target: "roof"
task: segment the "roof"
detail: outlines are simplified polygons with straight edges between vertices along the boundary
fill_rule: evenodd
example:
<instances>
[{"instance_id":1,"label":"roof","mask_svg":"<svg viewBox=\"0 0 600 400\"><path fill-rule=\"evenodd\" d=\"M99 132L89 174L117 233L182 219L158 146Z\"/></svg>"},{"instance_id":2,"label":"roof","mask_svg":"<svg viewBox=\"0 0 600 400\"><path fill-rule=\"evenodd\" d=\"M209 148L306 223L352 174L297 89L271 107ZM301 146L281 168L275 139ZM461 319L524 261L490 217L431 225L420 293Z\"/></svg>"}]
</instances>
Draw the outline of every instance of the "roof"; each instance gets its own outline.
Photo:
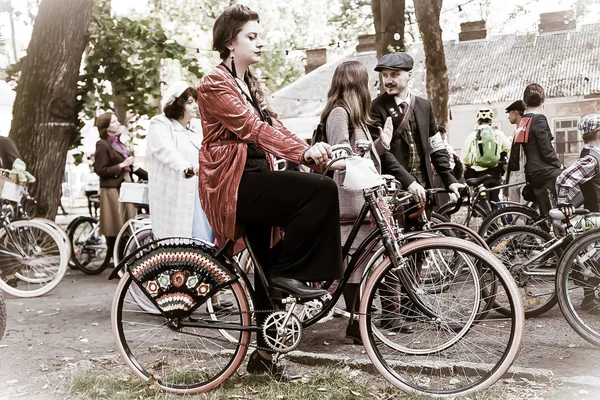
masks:
<instances>
[{"instance_id":1,"label":"roof","mask_svg":"<svg viewBox=\"0 0 600 400\"><path fill-rule=\"evenodd\" d=\"M445 51L450 83L450 105L506 102L521 98L526 84L537 83L544 87L547 98L582 96L600 93L600 24L583 25L578 31L573 31L536 35L500 35L477 41L445 43ZM415 76L416 80L422 80L424 76Z\"/></svg>"},{"instance_id":2,"label":"roof","mask_svg":"<svg viewBox=\"0 0 600 400\"><path fill-rule=\"evenodd\" d=\"M600 24L582 25L577 31L561 32L537 35L531 34L511 34L492 36L487 39L463 42L449 41L444 44L450 87L450 105L460 105L507 102L520 98L526 85L534 82L544 86L547 98L581 96L600 93ZM334 71L341 62L353 60L363 62L369 71L372 98L376 97L379 75L373 69L377 62L376 52L369 52L348 54L327 63L273 94L270 101L273 107L279 114L280 119L317 117L324 106ZM415 60L411 85L412 93L426 98L425 79L425 64L422 43L412 45L409 52Z\"/></svg>"}]
</instances>

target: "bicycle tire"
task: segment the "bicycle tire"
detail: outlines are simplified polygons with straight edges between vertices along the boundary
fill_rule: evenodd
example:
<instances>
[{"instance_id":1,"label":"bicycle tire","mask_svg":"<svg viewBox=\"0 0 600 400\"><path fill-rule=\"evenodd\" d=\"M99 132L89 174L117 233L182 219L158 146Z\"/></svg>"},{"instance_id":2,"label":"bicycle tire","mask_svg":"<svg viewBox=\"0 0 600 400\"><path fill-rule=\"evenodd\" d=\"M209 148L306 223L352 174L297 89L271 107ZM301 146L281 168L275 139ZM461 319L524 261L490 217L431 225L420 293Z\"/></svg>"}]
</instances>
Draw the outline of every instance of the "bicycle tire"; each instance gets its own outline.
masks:
<instances>
[{"instance_id":1,"label":"bicycle tire","mask_svg":"<svg viewBox=\"0 0 600 400\"><path fill-rule=\"evenodd\" d=\"M14 269L13 276L17 278L16 287L4 280L10 274L0 274L0 289L14 296L27 298L40 296L46 294L56 287L63 277L66 271L68 260L67 249L63 240L54 229L45 224L30 219L12 222L0 230L0 240L5 251L0 257L0 264L5 270ZM7 228L15 229L11 234L7 234ZM24 251L25 257L19 256L19 251ZM13 248L15 253L10 252Z\"/></svg>"},{"instance_id":2,"label":"bicycle tire","mask_svg":"<svg viewBox=\"0 0 600 400\"><path fill-rule=\"evenodd\" d=\"M96 230L98 226L98 220L92 217L82 216L75 219L68 232L72 248L72 255L71 259L75 266L87 275L97 275L102 273L108 266L110 259L110 254L107 247L105 239L99 235ZM86 229L86 225L89 230L84 231L86 236L79 238L79 235L83 233L81 230Z\"/></svg>"},{"instance_id":3,"label":"bicycle tire","mask_svg":"<svg viewBox=\"0 0 600 400\"><path fill-rule=\"evenodd\" d=\"M543 258L541 262L533 266L537 273L537 277L531 274L531 266L526 270L523 266L531 257L531 253L525 254L525 251L536 252L542 251L543 246L554 238L550 234L536 227L524 226L510 226L501 229L492 234L486 241L493 254L500 259L513 276L522 295L526 318L536 317L545 313L554 307L558 300L555 287L556 268L562 253L560 248L555 250ZM505 316L506 310L498 302L496 310ZM527 237L541 239L535 243L527 241ZM519 251L516 246L522 246L525 250ZM502 298L501 294L496 297L497 301ZM512 237L519 238L513 241Z\"/></svg>"},{"instance_id":4,"label":"bicycle tire","mask_svg":"<svg viewBox=\"0 0 600 400\"><path fill-rule=\"evenodd\" d=\"M379 372L391 383L403 391L437 398L456 397L483 390L491 385L504 375L518 355L524 327L524 315L517 288L511 276L498 260L488 252L474 244L460 239L450 238L431 238L414 241L401 247L402 257L411 257L429 249L443 249L472 256L492 270L508 294L512 313L505 321L495 320L484 323L475 320L470 326L461 326L463 334L455 344L438 352L415 356L398 352L392 360L394 350L388 346L378 347L384 344L374 334L373 308L375 295L380 288L379 283L392 270L397 271L389 259L378 266L369 278L365 288L365 295L360 305L360 315L359 320L361 335L367 354ZM423 341L425 337L415 332L412 339ZM398 332L397 337L401 340L408 336ZM464 349L464 354L459 356L455 353ZM424 321L431 324L435 321Z\"/></svg>"},{"instance_id":5,"label":"bicycle tire","mask_svg":"<svg viewBox=\"0 0 600 400\"><path fill-rule=\"evenodd\" d=\"M117 287L111 309L111 321L112 329L120 354L136 375L146 382L154 384L168 392L183 395L202 393L213 389L222 383L238 369L246 355L251 336L249 331L240 331L238 341L234 343L216 336L222 336L216 328L209 330L214 332L206 343L198 344L200 328L188 328L189 331L173 327L167 327L167 322L162 315L158 316L127 309L129 288L133 281L130 275L127 271L121 279ZM239 312L231 316L239 318L239 325L245 327L250 326L250 312L245 292L238 281L234 281L229 285ZM179 365L174 357L185 357L186 351L191 354L190 359ZM208 371L220 362L220 358L227 358L214 374ZM218 343L223 343L223 348L212 351L211 347L218 347ZM209 360L202 362L203 353L208 353ZM166 343L165 348L159 348L157 343ZM152 321L156 323L157 328L151 329ZM153 330L162 334L151 334ZM144 330L150 336L144 336Z\"/></svg>"},{"instance_id":6,"label":"bicycle tire","mask_svg":"<svg viewBox=\"0 0 600 400\"><path fill-rule=\"evenodd\" d=\"M502 207L494 211L484 218L478 231L479 235L485 238L489 236L497 230L507 226L516 226L516 222L523 222L518 224L518 226L526 225L530 226L541 218L538 213L530 207L522 205L523 206L510 205L512 206ZM508 216L508 215L519 216L519 220L512 219L512 221L501 221L502 218ZM500 226L500 223L505 223L505 225Z\"/></svg>"},{"instance_id":7,"label":"bicycle tire","mask_svg":"<svg viewBox=\"0 0 600 400\"><path fill-rule=\"evenodd\" d=\"M43 223L55 230L64 241L67 248L67 252L69 256L69 262L72 254L71 242L67 232L63 229L55 222L49 219L36 217L32 220Z\"/></svg>"},{"instance_id":8,"label":"bicycle tire","mask_svg":"<svg viewBox=\"0 0 600 400\"><path fill-rule=\"evenodd\" d=\"M5 332L7 319L6 310L6 306L4 298L1 291L0 292L0 339L1 341L3 337Z\"/></svg>"},{"instance_id":9,"label":"bicycle tire","mask_svg":"<svg viewBox=\"0 0 600 400\"><path fill-rule=\"evenodd\" d=\"M560 309L567 322L577 334L590 343L596 346L600 346L600 296L600 269L598 261L600 241L600 229L595 229L578 236L566 249L558 267L556 281L556 290ZM588 310L582 310L581 302L577 307L573 300L583 301L587 291L592 294L592 304L597 304ZM584 251L583 257L579 254ZM592 246L597 242L598 246Z\"/></svg>"},{"instance_id":10,"label":"bicycle tire","mask_svg":"<svg viewBox=\"0 0 600 400\"><path fill-rule=\"evenodd\" d=\"M130 237L135 234L137 230L149 226L150 218L149 214L139 214L128 220L120 229L116 237L112 255L114 266L118 265L125 255L126 247Z\"/></svg>"}]
</instances>

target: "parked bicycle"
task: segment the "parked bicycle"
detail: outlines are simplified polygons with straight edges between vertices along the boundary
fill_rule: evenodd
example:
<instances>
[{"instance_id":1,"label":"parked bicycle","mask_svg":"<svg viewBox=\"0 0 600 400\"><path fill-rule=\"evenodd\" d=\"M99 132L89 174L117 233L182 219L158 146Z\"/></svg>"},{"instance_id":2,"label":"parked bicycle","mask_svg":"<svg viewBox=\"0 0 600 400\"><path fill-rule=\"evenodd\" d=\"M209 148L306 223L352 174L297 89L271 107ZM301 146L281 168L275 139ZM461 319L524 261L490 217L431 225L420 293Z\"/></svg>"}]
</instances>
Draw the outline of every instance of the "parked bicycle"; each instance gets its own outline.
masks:
<instances>
[{"instance_id":1,"label":"parked bicycle","mask_svg":"<svg viewBox=\"0 0 600 400\"><path fill-rule=\"evenodd\" d=\"M71 245L71 259L75 266L87 275L96 275L102 273L108 266L110 259L110 255L105 237L99 233L99 220L91 216L80 216L71 221L67 228L68 235Z\"/></svg>"},{"instance_id":2,"label":"parked bicycle","mask_svg":"<svg viewBox=\"0 0 600 400\"><path fill-rule=\"evenodd\" d=\"M206 392L218 386L239 368L249 347L256 347L251 341L251 334L263 335L268 347L262 349L275 353L275 359L297 347L301 339L303 330L328 314L342 294L345 284L360 263L380 243L384 244L376 258L381 259L368 276L361 299L359 316L361 335L368 355L385 378L402 390L439 397L452 397L485 389L505 373L517 355L522 335L524 318L516 287L510 275L497 259L479 246L461 239L432 237L417 240L400 247L400 232L385 199L387 192L385 183L378 179L364 193L365 203L344 248L344 254L351 258L343 278L323 285L337 289L316 299L303 299L290 296L274 300L263 326L252 324L257 312L251 308L253 290L247 277L235 259L227 255L233 243L229 241L219 248L203 242L173 238L150 243L124 259L111 276L116 277L120 269L126 271L118 285L111 311L112 328L120 352L126 362L140 378L173 393L186 394ZM496 281L507 295L511 311L509 318L486 321L495 297L486 282ZM141 312L131 298L129 288L136 285L159 311L159 316ZM354 254L347 253L369 211L376 226ZM207 309L208 300L224 292L229 293L233 305L225 311L211 313ZM316 314L301 321L295 314L296 308L308 300L318 300L322 305ZM412 326L412 334L404 334L387 323L393 316ZM265 274L248 246L255 273L266 283ZM440 285L440 277L454 277Z\"/></svg>"},{"instance_id":3,"label":"parked bicycle","mask_svg":"<svg viewBox=\"0 0 600 400\"><path fill-rule=\"evenodd\" d=\"M524 185L526 182L521 182L509 184L504 184L490 188L486 188L483 183L492 176L486 175L477 178L466 179L466 183L470 189L470 194L462 204L461 209L453 214L448 212L456 208L456 201L449 202L439 207L437 211L440 214L448 218L453 222L467 226L477 232L483 237L487 237L494 229L498 227L498 217L501 225L510 225L513 219L517 220L525 215L529 218L535 217L537 213L535 210L536 204L523 205L518 203L503 200L499 202L489 201L486 195L486 192L505 189L510 187ZM505 210L501 215L496 214L492 220L486 220L486 217L499 210ZM485 220L487 223L485 228L481 228Z\"/></svg>"},{"instance_id":4,"label":"parked bicycle","mask_svg":"<svg viewBox=\"0 0 600 400\"><path fill-rule=\"evenodd\" d=\"M581 216L580 220L573 225L559 210L555 209L550 211L550 217L553 221L554 236L536 226L511 226L500 229L486 239L491 250L507 267L513 276L522 295L526 318L538 316L550 310L558 301L556 289L556 278L558 265L565 256L563 254L576 238L582 234L589 223L596 215L588 215L590 211L583 209L576 209L574 216ZM498 311L503 313L503 308L499 305Z\"/></svg>"},{"instance_id":5,"label":"parked bicycle","mask_svg":"<svg viewBox=\"0 0 600 400\"><path fill-rule=\"evenodd\" d=\"M584 232L575 238L566 248L558 266L556 274L556 290L559 306L565 318L569 324L582 338L595 345L600 347L600 215L596 213L586 215L576 223L576 228ZM565 220L564 215L558 210L551 210L550 215L557 220ZM565 225L569 229L570 222L566 218Z\"/></svg>"},{"instance_id":6,"label":"parked bicycle","mask_svg":"<svg viewBox=\"0 0 600 400\"><path fill-rule=\"evenodd\" d=\"M63 237L46 223L34 220L16 220L14 203L21 202L23 191L19 189L18 194L12 198L1 200L0 219L0 289L14 296L21 297L36 297L47 293L57 286L65 273L68 261L68 250Z\"/></svg>"}]
</instances>

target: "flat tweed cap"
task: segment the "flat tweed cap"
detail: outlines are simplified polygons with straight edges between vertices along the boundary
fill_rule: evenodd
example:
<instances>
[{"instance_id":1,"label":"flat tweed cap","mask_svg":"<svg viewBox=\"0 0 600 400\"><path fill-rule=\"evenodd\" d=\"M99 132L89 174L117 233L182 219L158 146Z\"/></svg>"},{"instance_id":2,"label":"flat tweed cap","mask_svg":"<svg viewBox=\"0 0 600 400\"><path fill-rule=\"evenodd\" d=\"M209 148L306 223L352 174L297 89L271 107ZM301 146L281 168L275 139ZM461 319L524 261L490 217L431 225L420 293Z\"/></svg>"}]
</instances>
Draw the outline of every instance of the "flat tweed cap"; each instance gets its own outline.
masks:
<instances>
[{"instance_id":1,"label":"flat tweed cap","mask_svg":"<svg viewBox=\"0 0 600 400\"><path fill-rule=\"evenodd\" d=\"M413 69L414 62L412 57L406 53L400 52L389 53L382 56L374 70L379 72L384 69L397 70L404 70L409 71Z\"/></svg>"}]
</instances>

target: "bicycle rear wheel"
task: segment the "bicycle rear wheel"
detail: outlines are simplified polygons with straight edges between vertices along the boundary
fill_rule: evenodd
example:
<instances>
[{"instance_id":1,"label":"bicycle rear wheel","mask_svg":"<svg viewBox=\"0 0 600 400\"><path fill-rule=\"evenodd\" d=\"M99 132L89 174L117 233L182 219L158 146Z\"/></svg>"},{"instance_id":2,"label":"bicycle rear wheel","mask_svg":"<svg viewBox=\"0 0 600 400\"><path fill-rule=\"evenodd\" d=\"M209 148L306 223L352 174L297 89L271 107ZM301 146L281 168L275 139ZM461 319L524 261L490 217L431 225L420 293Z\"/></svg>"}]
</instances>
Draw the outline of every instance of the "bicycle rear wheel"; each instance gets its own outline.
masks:
<instances>
[{"instance_id":1,"label":"bicycle rear wheel","mask_svg":"<svg viewBox=\"0 0 600 400\"><path fill-rule=\"evenodd\" d=\"M247 299L240 283L235 281L224 287L230 291L233 304L228 311L218 318L219 323L231 325L230 335L235 335L237 340L233 342L223 337L217 328L178 327L176 321L169 321L162 314L157 315L141 312L131 295L130 286L135 285L128 271L120 280L112 305L111 314L112 329L120 354L136 375L146 382L155 384L168 392L179 394L195 394L211 390L220 384L236 371L245 357L250 339L250 331L240 331L240 327L250 327L250 313ZM188 317L187 321L213 322L203 305Z\"/></svg>"},{"instance_id":2,"label":"bicycle rear wheel","mask_svg":"<svg viewBox=\"0 0 600 400\"><path fill-rule=\"evenodd\" d=\"M107 268L110 258L105 237L99 235L99 231L98 220L91 217L82 216L73 221L69 230L69 236L72 248L72 255L71 260L83 273L90 275L96 275L101 273Z\"/></svg>"},{"instance_id":3,"label":"bicycle rear wheel","mask_svg":"<svg viewBox=\"0 0 600 400\"><path fill-rule=\"evenodd\" d=\"M569 324L583 339L596 346L600 346L600 230L596 229L579 237L567 248L557 270L556 287L559 305L564 316Z\"/></svg>"},{"instance_id":4,"label":"bicycle rear wheel","mask_svg":"<svg viewBox=\"0 0 600 400\"><path fill-rule=\"evenodd\" d=\"M486 217L482 222L478 232L484 238L488 237L495 232L504 227L511 226L533 226L540 218L539 214L531 208L523 205L524 206L510 205L512 206L503 207L495 210ZM540 224L547 226L544 222L540 220Z\"/></svg>"},{"instance_id":5,"label":"bicycle rear wheel","mask_svg":"<svg viewBox=\"0 0 600 400\"><path fill-rule=\"evenodd\" d=\"M401 269L409 274L413 292L437 315L433 320L411 302L399 281L399 271L388 258L378 265L365 285L364 297L360 305L360 327L362 339L370 359L386 379L401 390L433 397L456 397L485 389L502 377L517 356L523 332L524 320L523 310L518 298L518 291L509 273L490 253L473 244L456 238L433 238L414 241L401 248L402 259L407 263ZM464 264L452 283L442 290L430 290L427 277L430 269L420 268L415 264L421 260L429 261L433 256L447 260L463 260ZM491 300L485 298L489 293L483 289L481 271L491 270L507 294L511 312L509 317L490 320L487 312L480 312ZM402 324L388 324L386 318L402 319Z\"/></svg>"},{"instance_id":6,"label":"bicycle rear wheel","mask_svg":"<svg viewBox=\"0 0 600 400\"><path fill-rule=\"evenodd\" d=\"M57 286L65 273L68 261L67 249L62 238L53 229L42 223L31 220L14 221L0 230L0 289L12 295L19 297L36 297L47 293Z\"/></svg>"},{"instance_id":7,"label":"bicycle rear wheel","mask_svg":"<svg viewBox=\"0 0 600 400\"><path fill-rule=\"evenodd\" d=\"M499 230L493 234L486 240L492 252L508 269L514 278L521 294L526 318L538 316L548 311L556 305L557 299L555 284L556 269L561 253L560 249L555 250L544 253L548 242L554 239L551 235L538 228L526 226L511 226ZM510 311L505 308L505 295L500 292L496 297L497 311L505 315ZM529 260L544 252L542 257L532 262Z\"/></svg>"}]
</instances>

